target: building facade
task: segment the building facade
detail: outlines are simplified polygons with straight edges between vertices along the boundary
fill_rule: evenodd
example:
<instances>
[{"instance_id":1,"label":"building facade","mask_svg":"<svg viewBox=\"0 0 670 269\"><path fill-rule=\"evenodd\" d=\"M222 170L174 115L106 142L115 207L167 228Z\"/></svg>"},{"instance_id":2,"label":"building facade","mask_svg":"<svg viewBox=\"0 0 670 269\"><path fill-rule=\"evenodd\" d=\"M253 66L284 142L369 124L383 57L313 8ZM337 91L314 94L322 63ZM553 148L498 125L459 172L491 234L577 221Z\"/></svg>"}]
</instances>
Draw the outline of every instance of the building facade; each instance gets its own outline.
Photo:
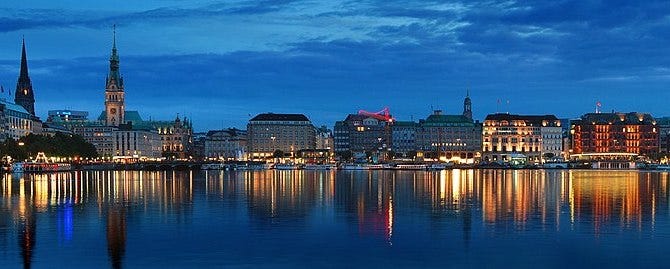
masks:
<instances>
[{"instance_id":1,"label":"building facade","mask_svg":"<svg viewBox=\"0 0 670 269\"><path fill-rule=\"evenodd\" d=\"M295 156L299 150L308 149L315 149L316 145L316 136L315 129L310 120L304 114L284 114L264 113L256 116L250 120L247 126L248 144L248 155L252 159L272 157L274 152L278 150L289 156Z\"/></svg>"},{"instance_id":2,"label":"building facade","mask_svg":"<svg viewBox=\"0 0 670 269\"><path fill-rule=\"evenodd\" d=\"M9 138L16 140L31 133L33 130L33 123L34 125L33 117L24 107L7 101L3 99L0 99L0 142L3 142Z\"/></svg>"},{"instance_id":3,"label":"building facade","mask_svg":"<svg viewBox=\"0 0 670 269\"><path fill-rule=\"evenodd\" d=\"M670 117L664 117L660 118L656 118L656 120L659 132L659 152L665 154L670 153Z\"/></svg>"},{"instance_id":4,"label":"building facade","mask_svg":"<svg viewBox=\"0 0 670 269\"><path fill-rule=\"evenodd\" d=\"M521 158L530 163L540 163L548 159L561 155L562 149L562 145L561 124L560 120L553 115L518 115L498 113L488 115L485 120L482 133L483 145L482 161L505 163L510 162L513 158Z\"/></svg>"},{"instance_id":5,"label":"building facade","mask_svg":"<svg viewBox=\"0 0 670 269\"><path fill-rule=\"evenodd\" d=\"M95 124L85 124L81 125L73 126L72 129L75 134L81 136L85 140L90 143L94 145L99 156L104 157L109 157L116 156L115 138L114 133L119 128L115 126L107 126Z\"/></svg>"},{"instance_id":6,"label":"building facade","mask_svg":"<svg viewBox=\"0 0 670 269\"><path fill-rule=\"evenodd\" d=\"M244 160L247 152L247 131L233 128L221 130L214 130L207 132L204 142L204 152L206 158L214 158L226 160Z\"/></svg>"},{"instance_id":7,"label":"building facade","mask_svg":"<svg viewBox=\"0 0 670 269\"><path fill-rule=\"evenodd\" d=\"M114 149L114 157L131 159L140 158L157 158L161 157L162 149L162 143L159 136L156 132L149 130L141 130L126 128L123 124L119 129L112 132L113 145Z\"/></svg>"},{"instance_id":8,"label":"building facade","mask_svg":"<svg viewBox=\"0 0 670 269\"><path fill-rule=\"evenodd\" d=\"M49 110L48 113L47 123L84 123L88 121L88 112L84 111L62 110Z\"/></svg>"},{"instance_id":9,"label":"building facade","mask_svg":"<svg viewBox=\"0 0 670 269\"><path fill-rule=\"evenodd\" d=\"M417 129L416 142L417 149L424 152L424 156L457 163L474 163L479 161L481 157L482 143L482 126L480 122L475 122L466 115L443 115L438 109L434 114L419 122L419 128Z\"/></svg>"},{"instance_id":10,"label":"building facade","mask_svg":"<svg viewBox=\"0 0 670 269\"><path fill-rule=\"evenodd\" d=\"M380 119L370 115L358 114L349 114L345 120L336 122L334 129L334 140L335 152L339 152L350 151L354 153L371 152L386 151L392 149L392 126L394 122L391 120Z\"/></svg>"},{"instance_id":11,"label":"building facade","mask_svg":"<svg viewBox=\"0 0 670 269\"><path fill-rule=\"evenodd\" d=\"M630 113L589 113L584 115L579 119L571 122L572 146L573 154L596 153L631 153L648 156L659 152L659 133L661 130L656 121L650 114L632 112Z\"/></svg>"},{"instance_id":12,"label":"building facade","mask_svg":"<svg viewBox=\"0 0 670 269\"><path fill-rule=\"evenodd\" d=\"M416 141L417 135L417 131L419 128L419 124L413 121L395 121L392 127L392 150L395 154L397 156L407 157L408 153L412 152L417 150L417 145Z\"/></svg>"},{"instance_id":13,"label":"building facade","mask_svg":"<svg viewBox=\"0 0 670 269\"><path fill-rule=\"evenodd\" d=\"M156 130L160 137L162 144L162 156L165 157L183 159L189 157L192 144L193 144L193 132L192 123L185 117L182 122L178 115L173 122L160 122L156 121L152 122L148 122L147 129Z\"/></svg>"}]
</instances>

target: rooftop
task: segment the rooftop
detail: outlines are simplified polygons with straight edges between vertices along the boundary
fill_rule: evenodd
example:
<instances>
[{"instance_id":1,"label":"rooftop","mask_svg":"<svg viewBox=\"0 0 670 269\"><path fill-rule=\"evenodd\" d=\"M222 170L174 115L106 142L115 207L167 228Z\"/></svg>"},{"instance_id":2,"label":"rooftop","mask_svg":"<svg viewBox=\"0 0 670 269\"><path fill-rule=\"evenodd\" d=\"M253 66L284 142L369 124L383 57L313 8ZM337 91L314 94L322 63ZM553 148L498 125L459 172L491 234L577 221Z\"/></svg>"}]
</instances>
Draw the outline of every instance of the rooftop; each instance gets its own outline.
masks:
<instances>
[{"instance_id":1,"label":"rooftop","mask_svg":"<svg viewBox=\"0 0 670 269\"><path fill-rule=\"evenodd\" d=\"M309 120L305 115L301 114L282 114L266 113L262 113L264 114L259 114L250 120L251 121L309 121Z\"/></svg>"}]
</instances>

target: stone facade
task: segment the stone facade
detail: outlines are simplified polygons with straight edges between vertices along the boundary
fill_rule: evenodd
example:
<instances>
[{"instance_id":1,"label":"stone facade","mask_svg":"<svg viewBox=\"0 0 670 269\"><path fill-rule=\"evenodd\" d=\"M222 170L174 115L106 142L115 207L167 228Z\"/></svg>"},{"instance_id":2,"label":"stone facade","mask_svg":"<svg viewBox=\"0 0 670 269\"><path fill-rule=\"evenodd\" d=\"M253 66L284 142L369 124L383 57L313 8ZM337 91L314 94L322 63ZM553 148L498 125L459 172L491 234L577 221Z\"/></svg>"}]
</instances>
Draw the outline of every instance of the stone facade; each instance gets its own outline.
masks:
<instances>
[{"instance_id":1,"label":"stone facade","mask_svg":"<svg viewBox=\"0 0 670 269\"><path fill-rule=\"evenodd\" d=\"M316 136L315 129L311 122L305 115L299 114L284 114L264 113L256 116L250 120L247 126L248 141L248 155L252 159L271 157L276 150L278 150L289 156L295 156L299 150L308 149L315 149L316 145Z\"/></svg>"},{"instance_id":2,"label":"stone facade","mask_svg":"<svg viewBox=\"0 0 670 269\"><path fill-rule=\"evenodd\" d=\"M547 159L545 154L551 153L556 156L560 156L562 149L561 122L553 115L517 115L500 113L498 114L491 114L486 117L483 128L483 153L482 160L492 162L509 162L512 156L523 156L530 163L540 163Z\"/></svg>"}]
</instances>

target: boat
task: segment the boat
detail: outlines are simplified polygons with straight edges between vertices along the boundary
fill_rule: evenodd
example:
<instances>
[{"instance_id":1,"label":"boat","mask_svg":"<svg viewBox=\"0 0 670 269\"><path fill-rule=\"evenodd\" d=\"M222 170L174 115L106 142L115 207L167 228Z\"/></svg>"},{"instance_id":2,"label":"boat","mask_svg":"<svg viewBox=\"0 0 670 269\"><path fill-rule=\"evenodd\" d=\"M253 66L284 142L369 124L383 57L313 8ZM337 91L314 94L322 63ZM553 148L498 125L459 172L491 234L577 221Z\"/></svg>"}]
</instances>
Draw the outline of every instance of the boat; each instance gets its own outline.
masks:
<instances>
[{"instance_id":1,"label":"boat","mask_svg":"<svg viewBox=\"0 0 670 269\"><path fill-rule=\"evenodd\" d=\"M208 164L203 164L201 167L202 170L226 170L227 167L224 164L220 163L206 163Z\"/></svg>"},{"instance_id":2,"label":"boat","mask_svg":"<svg viewBox=\"0 0 670 269\"><path fill-rule=\"evenodd\" d=\"M565 169L569 168L569 164L566 162L547 162L543 164L542 167L546 169Z\"/></svg>"},{"instance_id":3,"label":"boat","mask_svg":"<svg viewBox=\"0 0 670 269\"><path fill-rule=\"evenodd\" d=\"M345 170L368 170L370 169L367 164L366 164L347 163L346 163L342 165L341 164L340 169Z\"/></svg>"},{"instance_id":4,"label":"boat","mask_svg":"<svg viewBox=\"0 0 670 269\"><path fill-rule=\"evenodd\" d=\"M290 163L286 164L276 164L274 165L274 169L279 170L298 170L299 168L299 166L295 164L291 164Z\"/></svg>"},{"instance_id":5,"label":"boat","mask_svg":"<svg viewBox=\"0 0 670 269\"><path fill-rule=\"evenodd\" d=\"M26 162L19 162L12 164L12 173L29 173L52 172L56 172L71 171L72 169L71 165L67 163L48 163Z\"/></svg>"},{"instance_id":6,"label":"boat","mask_svg":"<svg viewBox=\"0 0 670 269\"><path fill-rule=\"evenodd\" d=\"M655 168L653 169L660 171L670 171L670 164L662 164L655 166Z\"/></svg>"},{"instance_id":7,"label":"boat","mask_svg":"<svg viewBox=\"0 0 670 269\"><path fill-rule=\"evenodd\" d=\"M329 170L334 169L334 166L329 164L306 164L304 167L305 170Z\"/></svg>"},{"instance_id":8,"label":"boat","mask_svg":"<svg viewBox=\"0 0 670 269\"><path fill-rule=\"evenodd\" d=\"M396 165L396 167L397 170L426 170L427 168L428 167L424 164L400 164Z\"/></svg>"},{"instance_id":9,"label":"boat","mask_svg":"<svg viewBox=\"0 0 670 269\"><path fill-rule=\"evenodd\" d=\"M454 165L451 163L434 163L427 166L427 170L436 171L444 170L450 167Z\"/></svg>"}]
</instances>

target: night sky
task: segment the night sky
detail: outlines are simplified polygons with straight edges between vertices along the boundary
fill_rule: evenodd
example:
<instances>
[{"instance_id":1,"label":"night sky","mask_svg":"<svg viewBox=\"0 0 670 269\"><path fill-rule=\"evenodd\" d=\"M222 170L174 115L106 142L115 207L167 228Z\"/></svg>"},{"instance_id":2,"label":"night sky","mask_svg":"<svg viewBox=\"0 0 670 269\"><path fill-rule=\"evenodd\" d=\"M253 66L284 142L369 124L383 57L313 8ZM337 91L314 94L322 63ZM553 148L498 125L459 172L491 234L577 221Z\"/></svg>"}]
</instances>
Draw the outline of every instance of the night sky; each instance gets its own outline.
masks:
<instances>
[{"instance_id":1,"label":"night sky","mask_svg":"<svg viewBox=\"0 0 670 269\"><path fill-rule=\"evenodd\" d=\"M13 93L18 75L22 35L26 39L29 68L34 89L38 116L46 119L47 110L68 109L89 111L94 119L103 108L104 84L112 40L112 25L117 24L117 42L125 84L127 110L139 110L145 119L174 119L177 113L193 118L196 131L229 127L245 128L249 117L262 112L304 113L317 125L331 125L360 109L377 111L387 106L398 120L426 118L432 109L442 109L447 113L460 114L466 90L470 88L475 118L481 120L489 113L555 114L562 118L573 118L594 110L596 101L602 102L602 110L650 112L655 116L669 115L667 86L670 79L670 4L666 1L464 1L266 1L123 1L42 0L35 1L4 1L0 10L0 84Z\"/></svg>"}]
</instances>

